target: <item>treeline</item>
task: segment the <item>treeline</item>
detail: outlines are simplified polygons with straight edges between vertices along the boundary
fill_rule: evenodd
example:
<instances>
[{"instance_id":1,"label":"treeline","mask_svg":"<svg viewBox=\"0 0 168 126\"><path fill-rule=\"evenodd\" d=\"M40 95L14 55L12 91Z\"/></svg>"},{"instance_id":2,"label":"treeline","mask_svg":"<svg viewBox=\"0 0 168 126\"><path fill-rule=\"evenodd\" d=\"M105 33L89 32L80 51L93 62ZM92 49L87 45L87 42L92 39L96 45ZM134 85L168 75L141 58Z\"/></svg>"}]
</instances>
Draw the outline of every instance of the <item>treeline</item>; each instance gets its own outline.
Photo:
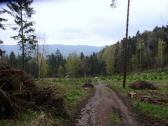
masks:
<instances>
[{"instance_id":1,"label":"treeline","mask_svg":"<svg viewBox=\"0 0 168 126\"><path fill-rule=\"evenodd\" d=\"M58 50L55 51L57 52L50 54L52 55L43 56L43 54L38 53L38 55L31 57L33 56L26 57L25 60L26 61L25 66L25 71L30 74L37 78L38 77L73 77L90 76L103 75L106 73L105 66L105 62L99 60L95 52L91 55L90 56L86 56L82 53L81 52L80 56L75 53L70 54L67 58L64 58L60 51ZM16 68L21 68L22 66L22 57L23 56L19 55L16 56L14 52L11 52L10 55L5 55L3 58L4 62L5 61L13 67Z\"/></svg>"},{"instance_id":2,"label":"treeline","mask_svg":"<svg viewBox=\"0 0 168 126\"><path fill-rule=\"evenodd\" d=\"M157 27L154 28L153 31L146 31L142 33L138 31L136 35L132 37L129 37L128 41L127 58L127 71L129 72L142 71L154 69L160 69L165 68L168 64L168 24L167 26ZM123 71L123 47L123 43L125 40L123 38L123 40L111 46L107 47L101 51L98 55L99 59L101 59L106 62L106 70L107 74L120 73Z\"/></svg>"},{"instance_id":3,"label":"treeline","mask_svg":"<svg viewBox=\"0 0 168 126\"><path fill-rule=\"evenodd\" d=\"M89 76L108 75L117 74L123 72L123 45L124 39L111 46L108 46L98 53L94 53L90 56L86 56L82 53L78 55L74 53L70 54L67 58L63 57L63 56L59 50L56 50L56 52L47 56L42 53L36 52L33 56L29 56L25 57L25 71L29 73L35 77L76 77ZM168 64L168 26L164 26L162 27L157 27L152 31L146 31L142 33L138 31L136 35L132 37L129 37L127 53L127 72L134 72L155 69L160 69L165 68ZM22 55L16 56L13 51L9 56L7 54L4 58L10 65L17 68L21 68L22 62Z\"/></svg>"}]
</instances>

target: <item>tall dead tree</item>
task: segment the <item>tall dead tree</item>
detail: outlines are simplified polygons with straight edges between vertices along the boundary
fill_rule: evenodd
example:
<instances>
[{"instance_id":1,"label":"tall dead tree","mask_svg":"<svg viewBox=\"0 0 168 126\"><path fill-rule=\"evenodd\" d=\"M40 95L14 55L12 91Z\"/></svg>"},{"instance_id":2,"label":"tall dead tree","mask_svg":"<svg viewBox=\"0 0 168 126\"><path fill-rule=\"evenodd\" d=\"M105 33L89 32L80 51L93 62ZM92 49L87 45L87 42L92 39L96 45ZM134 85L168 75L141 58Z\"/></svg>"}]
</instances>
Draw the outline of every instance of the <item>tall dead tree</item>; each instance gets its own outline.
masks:
<instances>
[{"instance_id":1,"label":"tall dead tree","mask_svg":"<svg viewBox=\"0 0 168 126\"><path fill-rule=\"evenodd\" d=\"M127 56L128 52L127 54L128 50L127 52L128 46L128 37L129 23L129 18L130 4L130 0L128 0L127 11L127 15L126 28L126 32L124 46L124 75L123 84L123 88L127 87L126 86L126 82L127 70L128 60Z\"/></svg>"},{"instance_id":2,"label":"tall dead tree","mask_svg":"<svg viewBox=\"0 0 168 126\"><path fill-rule=\"evenodd\" d=\"M123 56L124 60L123 65L123 77L124 75L123 80L123 88L126 88L126 84L127 70L128 60L127 56L128 52L127 54L128 50L127 51L128 47L128 38L129 24L129 19L130 5L130 0L128 0L127 9L127 14L126 27L125 40L123 44L124 49L123 54L124 58ZM113 8L116 7L116 2L115 4L116 0L112 0L112 4L111 5Z\"/></svg>"}]
</instances>

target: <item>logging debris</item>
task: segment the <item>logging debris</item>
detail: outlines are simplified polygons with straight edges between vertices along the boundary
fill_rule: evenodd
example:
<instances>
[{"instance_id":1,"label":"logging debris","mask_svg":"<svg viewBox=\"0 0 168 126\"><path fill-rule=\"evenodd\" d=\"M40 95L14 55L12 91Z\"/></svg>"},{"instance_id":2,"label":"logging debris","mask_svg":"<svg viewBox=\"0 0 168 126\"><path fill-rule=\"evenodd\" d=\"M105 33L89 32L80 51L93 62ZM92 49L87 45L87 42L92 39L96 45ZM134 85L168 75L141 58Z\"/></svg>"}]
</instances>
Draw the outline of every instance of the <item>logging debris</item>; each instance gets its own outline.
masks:
<instances>
[{"instance_id":1,"label":"logging debris","mask_svg":"<svg viewBox=\"0 0 168 126\"><path fill-rule=\"evenodd\" d=\"M68 118L68 116L64 102L64 99L58 95L57 94L57 89L56 89L52 87L40 87L34 84L33 78L29 75L24 72L24 71L12 68L5 64L1 63L0 64L0 114L0 119L5 118L10 118L17 117L19 116L21 112L31 109L42 112L48 112L53 115L55 116L59 116Z\"/></svg>"}]
</instances>

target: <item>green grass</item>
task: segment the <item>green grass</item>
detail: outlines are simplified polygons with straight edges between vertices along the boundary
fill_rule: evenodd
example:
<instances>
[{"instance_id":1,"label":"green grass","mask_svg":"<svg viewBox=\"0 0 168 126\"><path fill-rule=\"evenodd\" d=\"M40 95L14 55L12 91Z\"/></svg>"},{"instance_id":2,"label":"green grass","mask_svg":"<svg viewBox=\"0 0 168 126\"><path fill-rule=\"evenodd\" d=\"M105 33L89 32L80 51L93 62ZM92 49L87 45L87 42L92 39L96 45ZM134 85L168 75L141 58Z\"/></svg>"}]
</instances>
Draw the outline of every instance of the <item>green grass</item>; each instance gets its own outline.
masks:
<instances>
[{"instance_id":1,"label":"green grass","mask_svg":"<svg viewBox=\"0 0 168 126\"><path fill-rule=\"evenodd\" d=\"M168 94L168 73L166 72L154 72L150 73L144 72L146 73L133 73L128 75L127 78L127 83L126 88L125 90L122 86L122 82L123 76L119 75L117 75L106 77L101 77L101 81L102 80L108 83L112 88L116 90L121 94L127 96L129 92L134 91L136 91L134 90L129 88L129 85L134 82L138 80L143 80L148 81L153 83L158 87L157 91L162 94ZM161 119L168 119L168 106L164 105L159 105L146 103L138 101L135 101L133 98L134 106L137 110L138 108L138 112L143 113L151 117ZM137 93L138 92L142 93L146 93L149 91L147 90L136 90Z\"/></svg>"},{"instance_id":2,"label":"green grass","mask_svg":"<svg viewBox=\"0 0 168 126\"><path fill-rule=\"evenodd\" d=\"M149 117L154 117L160 119L168 119L168 106L164 106L152 104L142 102L136 101L134 103L135 108L142 113L148 116Z\"/></svg>"},{"instance_id":3,"label":"green grass","mask_svg":"<svg viewBox=\"0 0 168 126\"><path fill-rule=\"evenodd\" d=\"M77 79L70 78L72 79L68 78L69 79L61 78L63 79L59 78L61 79L50 79L52 80L47 79L43 80L37 83L41 86L53 86L51 87L58 89L55 91L59 92L56 94L59 95L57 94L61 95L59 96L64 98L66 107L69 115L72 116L74 115L76 111L78 106L89 94L89 92L85 90L82 86L88 79L92 79L90 78L85 78L87 79L81 78L75 78Z\"/></svg>"},{"instance_id":4,"label":"green grass","mask_svg":"<svg viewBox=\"0 0 168 126\"><path fill-rule=\"evenodd\" d=\"M120 90L121 93L126 94L131 91L133 91L133 90L129 88L129 85L134 82L138 80L143 80L148 81L153 83L158 87L158 91L163 94L164 94L168 93L168 73L166 72L155 72L151 73L133 73L128 75L127 78L127 85L126 89L123 89L122 84L123 76L119 75L117 75L106 77L102 77L101 80L105 80L108 83L114 88L117 90ZM146 91L144 90L143 90L144 92ZM141 91L142 93L142 90Z\"/></svg>"},{"instance_id":5,"label":"green grass","mask_svg":"<svg viewBox=\"0 0 168 126\"><path fill-rule=\"evenodd\" d=\"M82 78L78 78L80 79L59 79L59 80L57 79L52 81L53 85L55 85L55 86L60 88L61 90L62 88L62 92L61 92L65 100L69 114L71 115L75 114L76 110L76 109L81 102L90 94L87 93L89 92L83 89L85 88L82 88L82 86L86 80Z\"/></svg>"},{"instance_id":6,"label":"green grass","mask_svg":"<svg viewBox=\"0 0 168 126\"><path fill-rule=\"evenodd\" d=\"M113 112L111 116L111 122L114 126L114 124L117 125L121 125L122 122L120 116L117 112Z\"/></svg>"}]
</instances>

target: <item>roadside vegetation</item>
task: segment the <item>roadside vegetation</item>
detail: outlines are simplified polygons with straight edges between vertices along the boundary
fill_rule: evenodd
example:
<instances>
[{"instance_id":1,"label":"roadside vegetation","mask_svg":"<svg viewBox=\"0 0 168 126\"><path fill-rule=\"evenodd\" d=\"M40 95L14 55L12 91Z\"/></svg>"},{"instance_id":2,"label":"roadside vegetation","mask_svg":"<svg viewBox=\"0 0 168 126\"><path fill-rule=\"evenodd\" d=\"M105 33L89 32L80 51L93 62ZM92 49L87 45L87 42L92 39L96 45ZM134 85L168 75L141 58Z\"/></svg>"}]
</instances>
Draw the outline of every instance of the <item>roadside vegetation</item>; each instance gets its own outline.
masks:
<instances>
[{"instance_id":1,"label":"roadside vegetation","mask_svg":"<svg viewBox=\"0 0 168 126\"><path fill-rule=\"evenodd\" d=\"M151 125L153 124L154 126L161 125L165 126L168 124L167 119L168 121L168 106L167 108L168 102L168 97L167 99L168 93L168 73L164 71L160 72L149 72L133 73L128 75L127 82L127 88L125 89L123 89L122 84L122 76L120 75L115 75L111 77L102 77L101 79L109 84L111 88L115 89L120 95L128 98L128 96L130 100L131 98L132 104L128 104L137 114L137 118L139 118L140 123L144 124L145 125ZM144 81L144 80L149 82L156 86L157 89L155 90L137 90L130 88L130 85L135 82L140 80ZM131 93L133 94L132 98L130 97Z\"/></svg>"},{"instance_id":2,"label":"roadside vegetation","mask_svg":"<svg viewBox=\"0 0 168 126\"><path fill-rule=\"evenodd\" d=\"M81 78L75 79L70 78L64 79L66 78L60 79L53 79L47 78L49 79L34 80L33 82L32 78L22 71L20 70L13 69L5 65L1 65L0 69L2 73L1 74L0 87L1 85L0 94L1 99L0 104L1 107L0 112L0 125L5 126L20 126L24 125L29 126L37 126L41 125L48 126L67 126L72 123L74 118L85 100L90 96L94 89L86 88L81 87L86 83L88 79Z\"/></svg>"}]
</instances>

